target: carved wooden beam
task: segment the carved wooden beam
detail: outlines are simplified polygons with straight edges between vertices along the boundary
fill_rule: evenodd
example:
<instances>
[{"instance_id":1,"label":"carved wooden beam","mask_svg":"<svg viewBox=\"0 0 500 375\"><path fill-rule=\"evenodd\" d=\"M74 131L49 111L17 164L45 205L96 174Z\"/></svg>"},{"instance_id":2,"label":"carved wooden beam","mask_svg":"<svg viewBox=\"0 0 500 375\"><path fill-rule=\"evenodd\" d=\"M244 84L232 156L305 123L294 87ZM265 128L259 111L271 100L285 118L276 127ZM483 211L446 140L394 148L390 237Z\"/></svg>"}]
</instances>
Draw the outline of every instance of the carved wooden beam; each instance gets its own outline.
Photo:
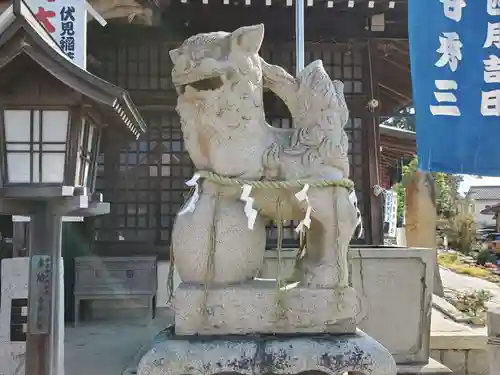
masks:
<instances>
[{"instance_id":1,"label":"carved wooden beam","mask_svg":"<svg viewBox=\"0 0 500 375\"><path fill-rule=\"evenodd\" d=\"M107 20L116 20L124 22L135 23L147 25L152 25L153 21L153 13L154 1L134 0L87 0L103 18ZM12 4L12 0L0 0L0 14L4 11ZM93 20L93 18L89 16L89 21Z\"/></svg>"},{"instance_id":2,"label":"carved wooden beam","mask_svg":"<svg viewBox=\"0 0 500 375\"><path fill-rule=\"evenodd\" d=\"M147 25L152 25L153 21L153 11L148 2L137 0L90 0L89 2L102 17L107 20L115 20Z\"/></svg>"}]
</instances>

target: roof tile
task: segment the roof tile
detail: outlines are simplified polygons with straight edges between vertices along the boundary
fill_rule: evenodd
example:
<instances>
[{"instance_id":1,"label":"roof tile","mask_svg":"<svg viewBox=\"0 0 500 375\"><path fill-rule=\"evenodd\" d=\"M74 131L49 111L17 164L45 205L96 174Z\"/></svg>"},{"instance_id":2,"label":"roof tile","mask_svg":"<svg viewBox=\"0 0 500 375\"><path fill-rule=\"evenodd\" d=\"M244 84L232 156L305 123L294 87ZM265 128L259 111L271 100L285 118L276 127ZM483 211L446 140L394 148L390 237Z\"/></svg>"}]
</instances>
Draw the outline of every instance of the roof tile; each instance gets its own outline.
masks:
<instances>
[{"instance_id":1,"label":"roof tile","mask_svg":"<svg viewBox=\"0 0 500 375\"><path fill-rule=\"evenodd\" d=\"M477 200L500 200L500 186L471 186L466 196Z\"/></svg>"}]
</instances>

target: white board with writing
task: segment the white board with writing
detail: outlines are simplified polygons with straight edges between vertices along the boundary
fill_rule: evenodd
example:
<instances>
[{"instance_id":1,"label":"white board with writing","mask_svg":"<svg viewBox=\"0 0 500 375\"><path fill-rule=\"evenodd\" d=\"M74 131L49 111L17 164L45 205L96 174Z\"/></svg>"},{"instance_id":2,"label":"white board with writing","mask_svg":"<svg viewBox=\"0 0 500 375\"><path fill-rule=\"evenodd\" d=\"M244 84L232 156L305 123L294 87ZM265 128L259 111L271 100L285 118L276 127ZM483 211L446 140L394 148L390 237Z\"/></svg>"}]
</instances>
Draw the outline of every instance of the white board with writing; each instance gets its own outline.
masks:
<instances>
[{"instance_id":1,"label":"white board with writing","mask_svg":"<svg viewBox=\"0 0 500 375\"><path fill-rule=\"evenodd\" d=\"M86 69L87 42L87 12L86 1L82 0L26 0L26 2L39 21L59 45L65 54L77 65L83 69Z\"/></svg>"}]
</instances>

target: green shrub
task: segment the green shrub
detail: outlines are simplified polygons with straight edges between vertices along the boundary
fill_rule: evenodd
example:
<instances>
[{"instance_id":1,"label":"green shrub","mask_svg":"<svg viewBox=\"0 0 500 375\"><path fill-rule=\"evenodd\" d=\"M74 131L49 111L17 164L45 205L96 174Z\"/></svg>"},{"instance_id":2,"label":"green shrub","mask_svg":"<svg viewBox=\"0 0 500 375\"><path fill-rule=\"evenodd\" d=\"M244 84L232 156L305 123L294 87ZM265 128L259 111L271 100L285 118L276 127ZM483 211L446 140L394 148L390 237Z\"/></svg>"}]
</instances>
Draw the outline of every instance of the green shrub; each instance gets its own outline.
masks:
<instances>
[{"instance_id":1,"label":"green shrub","mask_svg":"<svg viewBox=\"0 0 500 375\"><path fill-rule=\"evenodd\" d=\"M491 300L493 296L491 292L482 289L477 291L471 292L463 292L458 294L456 302L458 309L471 315L472 316L477 316L480 314L485 312L487 308L485 304Z\"/></svg>"},{"instance_id":2,"label":"green shrub","mask_svg":"<svg viewBox=\"0 0 500 375\"><path fill-rule=\"evenodd\" d=\"M467 255L472 249L476 248L476 240L475 235L476 231L475 220L473 216L469 214L459 214L459 215L449 218L445 226L444 231L447 235L449 240L449 246Z\"/></svg>"},{"instance_id":3,"label":"green shrub","mask_svg":"<svg viewBox=\"0 0 500 375\"><path fill-rule=\"evenodd\" d=\"M496 262L496 258L488 249L480 251L476 259L476 263L483 266L487 264L486 263L490 262L495 264Z\"/></svg>"},{"instance_id":4,"label":"green shrub","mask_svg":"<svg viewBox=\"0 0 500 375\"><path fill-rule=\"evenodd\" d=\"M440 264L444 266L449 264L453 264L458 262L458 255L455 253L442 253L438 255L438 259L439 263Z\"/></svg>"}]
</instances>

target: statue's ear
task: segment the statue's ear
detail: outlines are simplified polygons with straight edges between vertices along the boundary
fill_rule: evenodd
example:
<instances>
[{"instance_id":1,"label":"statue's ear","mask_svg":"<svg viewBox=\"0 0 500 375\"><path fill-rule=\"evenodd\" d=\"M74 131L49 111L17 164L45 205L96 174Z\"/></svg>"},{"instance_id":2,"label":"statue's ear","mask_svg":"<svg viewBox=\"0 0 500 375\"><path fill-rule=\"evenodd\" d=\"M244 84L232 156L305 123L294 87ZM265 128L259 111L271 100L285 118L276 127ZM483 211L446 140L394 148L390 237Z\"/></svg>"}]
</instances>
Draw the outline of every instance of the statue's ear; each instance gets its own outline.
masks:
<instances>
[{"instance_id":1,"label":"statue's ear","mask_svg":"<svg viewBox=\"0 0 500 375\"><path fill-rule=\"evenodd\" d=\"M171 59L174 65L175 65L181 54L182 53L178 50L180 49L172 49L174 50L170 50L169 53Z\"/></svg>"},{"instance_id":2,"label":"statue's ear","mask_svg":"<svg viewBox=\"0 0 500 375\"><path fill-rule=\"evenodd\" d=\"M240 49L251 54L256 54L259 50L263 41L264 35L264 24L259 24L257 25L241 27L230 34L231 42L231 47Z\"/></svg>"}]
</instances>

